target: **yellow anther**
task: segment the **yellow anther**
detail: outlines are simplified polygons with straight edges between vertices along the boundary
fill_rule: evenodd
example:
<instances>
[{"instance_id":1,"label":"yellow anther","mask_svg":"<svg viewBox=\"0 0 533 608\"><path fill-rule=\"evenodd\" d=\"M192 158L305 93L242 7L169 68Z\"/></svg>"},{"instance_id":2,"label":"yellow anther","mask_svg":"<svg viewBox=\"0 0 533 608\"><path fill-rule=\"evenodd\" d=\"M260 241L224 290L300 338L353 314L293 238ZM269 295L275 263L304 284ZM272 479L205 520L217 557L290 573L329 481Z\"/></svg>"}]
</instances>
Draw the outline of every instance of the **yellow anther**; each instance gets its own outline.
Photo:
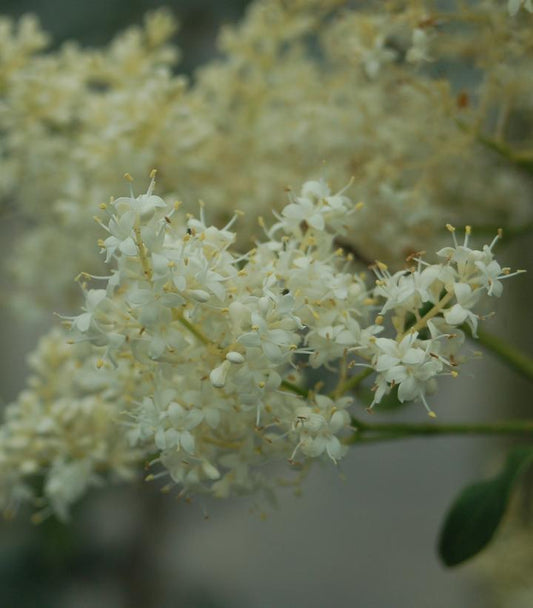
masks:
<instances>
[{"instance_id":1,"label":"yellow anther","mask_svg":"<svg viewBox=\"0 0 533 608\"><path fill-rule=\"evenodd\" d=\"M434 411L429 411L428 414L428 416L432 418L436 418L437 416Z\"/></svg>"},{"instance_id":2,"label":"yellow anther","mask_svg":"<svg viewBox=\"0 0 533 608\"><path fill-rule=\"evenodd\" d=\"M470 235L472 231L472 229L470 225L466 225L465 228L465 233L468 235Z\"/></svg>"},{"instance_id":3,"label":"yellow anther","mask_svg":"<svg viewBox=\"0 0 533 608\"><path fill-rule=\"evenodd\" d=\"M365 203L361 201L355 205L355 209L357 210L361 210L365 205Z\"/></svg>"},{"instance_id":4,"label":"yellow anther","mask_svg":"<svg viewBox=\"0 0 533 608\"><path fill-rule=\"evenodd\" d=\"M455 227L450 224L446 224L446 227L448 231L453 232L455 231Z\"/></svg>"},{"instance_id":5,"label":"yellow anther","mask_svg":"<svg viewBox=\"0 0 533 608\"><path fill-rule=\"evenodd\" d=\"M96 362L96 365L97 369L101 369L104 365L104 361L102 359L98 359Z\"/></svg>"},{"instance_id":6,"label":"yellow anther","mask_svg":"<svg viewBox=\"0 0 533 608\"><path fill-rule=\"evenodd\" d=\"M387 271L388 270L388 266L382 262L378 261L376 261L376 265L379 269L383 271Z\"/></svg>"},{"instance_id":7,"label":"yellow anther","mask_svg":"<svg viewBox=\"0 0 533 608\"><path fill-rule=\"evenodd\" d=\"M384 317L382 315L378 315L375 320L375 324L378 325L382 325L384 321Z\"/></svg>"},{"instance_id":8,"label":"yellow anther","mask_svg":"<svg viewBox=\"0 0 533 608\"><path fill-rule=\"evenodd\" d=\"M131 182L135 181L134 180L130 173L125 173L123 177L128 181Z\"/></svg>"},{"instance_id":9,"label":"yellow anther","mask_svg":"<svg viewBox=\"0 0 533 608\"><path fill-rule=\"evenodd\" d=\"M155 179L155 178L157 174L157 168L156 170L155 168L151 170L149 176L151 179Z\"/></svg>"},{"instance_id":10,"label":"yellow anther","mask_svg":"<svg viewBox=\"0 0 533 608\"><path fill-rule=\"evenodd\" d=\"M102 210L106 210L107 208L107 204L105 203L101 203L97 206Z\"/></svg>"},{"instance_id":11,"label":"yellow anther","mask_svg":"<svg viewBox=\"0 0 533 608\"><path fill-rule=\"evenodd\" d=\"M457 378L459 374L457 371L453 370L450 373L451 376L455 378Z\"/></svg>"}]
</instances>

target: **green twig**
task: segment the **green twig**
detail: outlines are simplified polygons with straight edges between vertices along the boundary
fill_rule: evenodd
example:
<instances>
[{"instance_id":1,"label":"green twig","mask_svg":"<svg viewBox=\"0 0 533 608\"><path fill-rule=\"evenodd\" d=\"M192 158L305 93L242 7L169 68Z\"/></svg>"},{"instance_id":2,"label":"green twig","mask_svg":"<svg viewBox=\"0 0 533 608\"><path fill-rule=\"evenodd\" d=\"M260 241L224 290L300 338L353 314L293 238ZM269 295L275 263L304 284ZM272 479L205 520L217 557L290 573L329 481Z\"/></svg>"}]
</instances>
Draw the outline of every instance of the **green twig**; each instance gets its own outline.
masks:
<instances>
[{"instance_id":1,"label":"green twig","mask_svg":"<svg viewBox=\"0 0 533 608\"><path fill-rule=\"evenodd\" d=\"M353 425L356 430L348 442L355 443L373 441L381 441L395 439L404 439L412 437L443 435L533 435L533 420L504 421L489 423L459 423L445 424L423 423L363 423L359 420L353 420Z\"/></svg>"},{"instance_id":2,"label":"green twig","mask_svg":"<svg viewBox=\"0 0 533 608\"><path fill-rule=\"evenodd\" d=\"M530 172L533 171L533 152L529 151L523 152L516 152L513 148L499 140L486 136L482 134L478 134L477 138L479 142L503 157L516 166Z\"/></svg>"},{"instance_id":3,"label":"green twig","mask_svg":"<svg viewBox=\"0 0 533 608\"><path fill-rule=\"evenodd\" d=\"M174 312L174 318L180 322L183 326L187 328L189 332L195 336L201 342L206 345L213 344L198 328L185 318L181 312Z\"/></svg>"},{"instance_id":4,"label":"green twig","mask_svg":"<svg viewBox=\"0 0 533 608\"><path fill-rule=\"evenodd\" d=\"M340 396L354 389L364 380L376 371L372 368L368 368L358 374L353 376L335 390L333 393L334 396Z\"/></svg>"},{"instance_id":5,"label":"green twig","mask_svg":"<svg viewBox=\"0 0 533 608\"><path fill-rule=\"evenodd\" d=\"M306 398L308 397L308 390L300 387L286 380L282 380L281 385L284 388L291 392Z\"/></svg>"}]
</instances>

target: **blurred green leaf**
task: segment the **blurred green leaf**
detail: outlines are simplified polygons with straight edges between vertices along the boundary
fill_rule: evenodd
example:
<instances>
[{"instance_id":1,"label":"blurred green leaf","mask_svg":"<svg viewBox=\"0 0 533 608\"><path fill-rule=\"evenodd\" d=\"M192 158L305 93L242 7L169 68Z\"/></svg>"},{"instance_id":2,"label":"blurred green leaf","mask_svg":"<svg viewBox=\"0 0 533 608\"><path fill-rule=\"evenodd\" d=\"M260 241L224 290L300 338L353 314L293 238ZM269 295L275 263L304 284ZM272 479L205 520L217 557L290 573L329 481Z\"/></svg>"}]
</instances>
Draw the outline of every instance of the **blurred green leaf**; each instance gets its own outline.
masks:
<instances>
[{"instance_id":1,"label":"blurred green leaf","mask_svg":"<svg viewBox=\"0 0 533 608\"><path fill-rule=\"evenodd\" d=\"M452 505L445 519L439 540L438 551L443 563L449 567L457 565L471 558L481 551L491 540L495 533L506 510L514 483L523 471L533 460L533 447L520 447L510 451L503 469L496 477L473 484L465 488Z\"/></svg>"}]
</instances>

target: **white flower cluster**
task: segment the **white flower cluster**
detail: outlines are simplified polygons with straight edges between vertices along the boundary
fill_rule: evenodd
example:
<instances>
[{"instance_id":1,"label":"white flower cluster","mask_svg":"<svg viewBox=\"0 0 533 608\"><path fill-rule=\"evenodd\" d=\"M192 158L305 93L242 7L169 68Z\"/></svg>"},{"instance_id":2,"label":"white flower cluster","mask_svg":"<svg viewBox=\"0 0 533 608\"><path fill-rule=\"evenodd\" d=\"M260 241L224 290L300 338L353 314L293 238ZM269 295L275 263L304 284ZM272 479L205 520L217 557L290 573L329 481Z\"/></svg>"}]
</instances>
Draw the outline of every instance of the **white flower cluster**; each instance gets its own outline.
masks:
<instances>
[{"instance_id":1,"label":"white flower cluster","mask_svg":"<svg viewBox=\"0 0 533 608\"><path fill-rule=\"evenodd\" d=\"M137 393L139 384L147 385L149 379L135 372L125 360L111 370L101 367L99 350L87 343L73 345L68 343L68 333L55 329L40 341L38 347L29 358L31 372L27 387L5 411L5 420L0 429L0 506L7 517L15 513L20 503L30 502L37 510L35 514L38 521L52 512L63 518L67 517L71 505L92 486L115 480L128 480L136 477L145 453L127 441L126 430L119 422L124 410Z\"/></svg>"},{"instance_id":2,"label":"white flower cluster","mask_svg":"<svg viewBox=\"0 0 533 608\"><path fill-rule=\"evenodd\" d=\"M492 250L500 235L481 250L469 248L471 229L467 225L463 244L457 244L454 227L447 225L453 236L454 246L441 249L437 255L445 260L440 264L430 265L418 258L416 266L406 271L400 271L392 275L387 270L385 265L378 263L376 270L378 277L373 295L386 299L380 314L392 313L391 322L397 333L395 339L377 338L374 343L375 349L373 365L377 373L375 398L372 405L379 403L385 393L396 387L400 402L418 399L423 402L430 415L434 416L426 401L425 394L434 387L434 378L442 374L457 375L458 356L464 340L464 334L459 327L465 323L469 325L471 332L475 337L479 318L477 311L481 300L487 295L499 297L503 290L502 280L520 272L511 273L509 268L502 268L494 258Z\"/></svg>"},{"instance_id":3,"label":"white flower cluster","mask_svg":"<svg viewBox=\"0 0 533 608\"><path fill-rule=\"evenodd\" d=\"M244 255L231 250L236 235L228 230L237 217L221 230L206 224L202 207L199 219L183 214L152 193L153 181L146 195L118 199L106 206L108 238L99 242L107 260L117 263L104 289L88 289L84 313L70 320L75 333L104 349L111 365L126 360L153 376L154 389L139 395L128 435L133 443L161 450L159 459L185 491L207 484L216 496L253 490L264 477L258 466L272 460L326 455L336 462L346 451L339 438L351 425L346 410L351 398L332 399L324 395L311 395L307 401L289 388L302 379L300 368L307 361L315 367L331 362L373 335L373 328L368 326L368 293L360 277L347 271L340 251L332 251L334 235L343 233L345 220L356 208L342 193L332 194L324 182L308 182L278 217L278 222L267 231L268 239Z\"/></svg>"},{"instance_id":4,"label":"white flower cluster","mask_svg":"<svg viewBox=\"0 0 533 608\"><path fill-rule=\"evenodd\" d=\"M420 401L433 416L428 400L439 375L457 375L466 324L474 336L488 297L501 295L503 279L513 275L493 258L494 243L476 250L467 227L464 242L443 248L437 228L446 221L467 224L483 216L485 230L502 224L521 230L530 222L532 193L529 127L533 123L530 15L510 20L502 0L452 1L437 12L434 3L406 0L390 3L371 1L352 8L337 0L254 0L242 24L222 30L219 59L198 71L192 84L173 72L178 52L169 42L176 24L168 12L156 12L97 52L71 44L45 54L46 38L32 18L0 22L0 203L25 229L8 263L16 279L12 292L25 313L37 302L49 310L76 311L79 291L72 288L72 277L83 267L100 276L105 262L95 259L95 230L106 229L99 246L112 270L107 277L83 275L84 313L66 318L79 344L66 346L64 334L50 333L33 356L34 373L0 429L0 503L9 511L27 500L65 516L71 503L93 483L131 476L140 461L148 458L187 493L203 489L219 497L270 486L264 463L288 459L299 472L311 459L341 460L352 428L349 410L357 365L375 374L369 407L378 406L389 393L400 402ZM206 222L203 206L198 218L154 195L152 184L145 195L119 198L104 206L99 228L87 229L93 205L115 190L125 168L144 175L154 166L161 168L159 189L169 201L179 189L189 201L205 199L219 229ZM314 174L324 162L323 175L341 185L355 175L354 197L369 203L355 206L343 191L332 193L324 181L310 181L283 207L279 191ZM370 284L358 271L376 257L376 283ZM509 13L531 8L531 0L508 0ZM415 250L438 250L438 263L428 264ZM336 387L311 384L339 372ZM256 217L277 210L272 228ZM481 75L457 91L463 73ZM236 200L245 213L227 217Z\"/></svg>"},{"instance_id":5,"label":"white flower cluster","mask_svg":"<svg viewBox=\"0 0 533 608\"><path fill-rule=\"evenodd\" d=\"M96 268L94 232L86 227L93 203L119 190L119 176L126 170L145 176L154 165L160 170L160 192L172 198L178 190L186 200L208 200L212 216L222 225L236 200L245 212L237 246L245 250L255 226L254 214L281 207L281 188L302 183L321 168L332 183L345 183L356 174L356 198L373 202L359 213L362 223L351 217L347 239L365 261L378 258L398 270L407 254L422 249L437 250L443 222L476 223L482 209L485 226L523 226L531 220L531 181L526 171L518 171L479 142L487 138L527 152L531 121L532 52L527 12L519 19L509 19L503 0L452 1L437 10L434 2L417 0L371 1L349 5L337 0L304 1L254 0L241 24L222 29L218 59L202 66L191 83L174 71L179 51L169 42L176 25L168 11L149 14L143 27L128 29L99 51L82 49L71 43L51 52L43 51L47 38L29 17L15 23L0 19L0 202L8 204L25 227L6 266L16 279L9 292L23 315L39 306L47 311L79 306L71 278L81 268ZM56 269L53 274L41 272L44 266ZM464 74L481 75L465 82Z\"/></svg>"},{"instance_id":6,"label":"white flower cluster","mask_svg":"<svg viewBox=\"0 0 533 608\"><path fill-rule=\"evenodd\" d=\"M287 460L300 466L319 456L337 462L348 450L344 439L354 432L348 410L353 398L346 394L350 380L341 372L337 388L331 394L320 394L320 384L309 392L303 388L313 368L347 369L358 363L376 371L374 406L395 387L400 401L421 400L428 408L425 396L439 374L456 374L463 334L458 326L467 321L475 331L480 297L501 294L501 280L511 274L493 259L492 244L479 250L469 248L469 228L463 244L440 250L441 263L430 265L417 257L415 267L391 275L382 262L377 264L375 286L366 287L362 276L353 272L350 257L334 247L334 237L344 234L347 217L359 210L342 191L334 195L323 181L306 182L268 229L260 218L266 238L245 254L233 251L235 235L230 229L237 215L222 229L207 225L202 205L199 218L181 212L179 203L170 205L153 193L154 179L145 195L119 198L102 207L106 219L98 219L109 235L99 243L113 269L100 289L85 286L85 311L69 321L77 341L93 343L96 352L81 367L78 381L98 388L96 398L110 409L109 420L121 411L128 414L116 422L120 437L127 437L136 461L140 454L158 454L150 463L163 466L160 475L167 475L187 493L204 490L220 497L267 488L273 483L265 474L264 463ZM68 495L54 498L52 481L45 486L53 507L58 511L86 487L95 468L87 455L64 454L60 470ZM67 480L77 466L86 467L88 477L71 476L85 481L78 486ZM52 477L57 467L54 460L48 462ZM32 427L41 423L39 414L31 419ZM62 434L60 421L54 431ZM106 470L117 471L111 462Z\"/></svg>"}]
</instances>

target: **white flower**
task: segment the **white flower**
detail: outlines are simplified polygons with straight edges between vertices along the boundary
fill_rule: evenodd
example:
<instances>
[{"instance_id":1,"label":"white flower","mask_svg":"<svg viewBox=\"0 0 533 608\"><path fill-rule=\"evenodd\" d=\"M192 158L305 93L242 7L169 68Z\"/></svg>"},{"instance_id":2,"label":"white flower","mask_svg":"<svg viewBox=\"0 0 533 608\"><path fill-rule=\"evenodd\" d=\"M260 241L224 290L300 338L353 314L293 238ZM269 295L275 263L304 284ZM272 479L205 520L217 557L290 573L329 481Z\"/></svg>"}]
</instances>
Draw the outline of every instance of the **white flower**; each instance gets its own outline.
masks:
<instances>
[{"instance_id":1,"label":"white flower","mask_svg":"<svg viewBox=\"0 0 533 608\"><path fill-rule=\"evenodd\" d=\"M417 64L426 61L426 62L433 61L429 53L429 38L426 31L419 28L414 28L412 35L412 45L407 52L406 57L407 62Z\"/></svg>"},{"instance_id":2,"label":"white flower","mask_svg":"<svg viewBox=\"0 0 533 608\"><path fill-rule=\"evenodd\" d=\"M46 496L50 502L53 509L61 519L67 520L70 506L84 493L88 486L97 483L97 478L93 472L90 460L81 460L67 463L60 461L54 463L49 472L45 483L44 490Z\"/></svg>"},{"instance_id":3,"label":"white flower","mask_svg":"<svg viewBox=\"0 0 533 608\"><path fill-rule=\"evenodd\" d=\"M345 398L335 402L322 394L315 397L316 408L306 407L301 407L296 410L292 426L293 430L299 433L299 441L291 457L291 461L299 449L304 455L314 458L321 456L325 451L329 458L335 462L343 457L347 451L347 446L341 444L337 434L350 425L350 417L344 408L351 403L351 398Z\"/></svg>"},{"instance_id":4,"label":"white flower","mask_svg":"<svg viewBox=\"0 0 533 608\"><path fill-rule=\"evenodd\" d=\"M95 318L105 302L107 297L107 293L105 289L91 289L86 292L85 308L86 312L76 317L72 317L72 327L77 330L83 333L88 331Z\"/></svg>"},{"instance_id":5,"label":"white flower","mask_svg":"<svg viewBox=\"0 0 533 608\"><path fill-rule=\"evenodd\" d=\"M392 386L398 386L398 398L401 402L421 399L429 414L433 415L425 399L425 394L431 380L443 370L443 361L437 357L432 357L429 350L431 342L426 344L424 349L418 338L417 332L406 335L399 343L394 340L383 338L376 339L375 344L378 353L374 365L378 375L376 382L376 390L374 400L371 407L380 401L385 392Z\"/></svg>"},{"instance_id":6,"label":"white flower","mask_svg":"<svg viewBox=\"0 0 533 608\"><path fill-rule=\"evenodd\" d=\"M468 284L460 283L456 283L453 287L457 303L450 308L444 311L444 317L447 323L451 325L460 325L464 322L467 321L471 328L474 335L476 335L478 317L471 309L476 305L479 300L481 295L479 290L473 290Z\"/></svg>"}]
</instances>

